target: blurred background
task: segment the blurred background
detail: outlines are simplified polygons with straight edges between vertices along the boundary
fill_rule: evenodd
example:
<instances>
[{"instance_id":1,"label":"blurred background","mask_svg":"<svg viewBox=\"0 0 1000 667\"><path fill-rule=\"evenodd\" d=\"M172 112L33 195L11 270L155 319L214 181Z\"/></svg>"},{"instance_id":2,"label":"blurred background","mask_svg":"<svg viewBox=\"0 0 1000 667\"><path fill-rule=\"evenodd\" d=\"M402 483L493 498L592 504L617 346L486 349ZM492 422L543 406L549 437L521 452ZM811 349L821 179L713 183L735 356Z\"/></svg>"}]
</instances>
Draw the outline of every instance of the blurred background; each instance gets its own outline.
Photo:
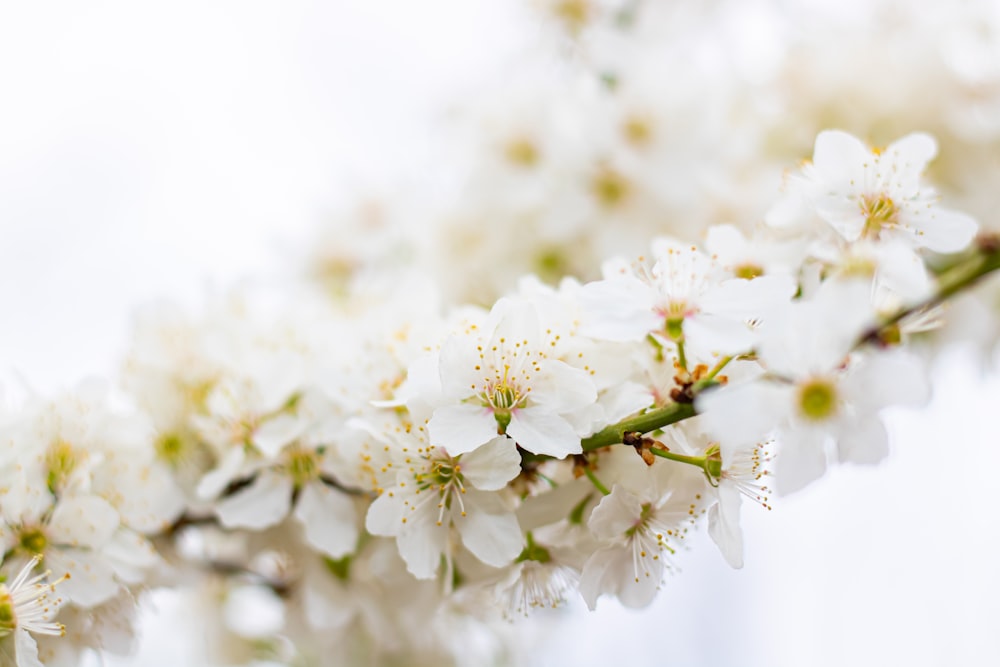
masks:
<instances>
[{"instance_id":1,"label":"blurred background","mask_svg":"<svg viewBox=\"0 0 1000 667\"><path fill-rule=\"evenodd\" d=\"M45 394L91 375L114 376L127 345L134 308L163 297L189 304L246 279L264 280L315 266L324 244L353 228L345 221L370 202L412 220L407 234L431 244L439 232L425 222L440 209L426 201L472 187L461 171L477 148L465 137L502 116L505 103L531 97L522 82L574 79L582 68L615 73L637 47L613 34L584 34L565 3L500 0L348 0L274 3L241 1L156 4L117 2L13 4L0 8L0 240L0 365L8 384L25 384ZM949 353L938 368L934 401L925 411L892 414L893 455L875 468L838 467L806 492L776 501L774 512L745 507L746 568L730 571L705 534L695 538L654 606L637 614L604 599L596 614L574 604L544 637L529 618L516 630L537 643L535 664L734 665L989 665L1000 652L1000 578L994 561L1000 541L994 473L1000 469L995 420L1000 386L973 351ZM901 15L927 29L906 34L907 46L859 69L867 53L849 46L824 56L846 82L832 101L812 90L809 71L797 73L801 95L824 109L798 121L772 100L754 112L789 133L772 162L789 168L810 154L814 127L847 126L862 117L878 119L860 135L896 137L925 123L944 126L942 160L956 160L957 144L968 147L968 161L948 169L952 194L975 214L996 209L996 191L962 192L964 169L996 168L999 115L988 98L940 100L926 77L943 76L927 53L945 45L958 82L998 75L966 53L947 20L961 3L882 3L898 28ZM643 61L643 85L676 106L682 91L744 83L728 100L705 100L707 114L787 76L791 45L821 35L798 26L870 20L863 3L707 3L693 19L683 3L662 2L691 25L708 26L733 49L729 62L693 45L699 37L641 35L658 55ZM134 665L198 664L199 626L179 599L163 594L146 616L144 643ZM707 132L687 139L690 153L732 162L734 154L755 149ZM774 198L782 167L756 172L743 186L773 185L756 197ZM875 97L868 116L855 108L865 90ZM620 18L625 3L593 5ZM913 72L908 83L894 78L897 65ZM663 187L685 189L675 171ZM944 113L969 113L956 125ZM1000 13L989 1L974 11ZM927 108L910 108L922 93ZM882 46L902 40L886 33Z\"/></svg>"}]
</instances>

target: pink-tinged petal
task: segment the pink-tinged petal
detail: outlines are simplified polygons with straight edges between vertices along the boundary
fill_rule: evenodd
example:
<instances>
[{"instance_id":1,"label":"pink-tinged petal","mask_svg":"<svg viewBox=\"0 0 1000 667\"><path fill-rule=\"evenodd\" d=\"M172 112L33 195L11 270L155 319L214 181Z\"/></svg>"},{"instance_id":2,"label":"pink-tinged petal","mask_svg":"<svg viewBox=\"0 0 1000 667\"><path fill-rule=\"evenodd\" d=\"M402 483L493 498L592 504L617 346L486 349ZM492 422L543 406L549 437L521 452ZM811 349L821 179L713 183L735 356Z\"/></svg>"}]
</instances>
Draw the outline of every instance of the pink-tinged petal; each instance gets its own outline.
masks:
<instances>
[{"instance_id":1,"label":"pink-tinged petal","mask_svg":"<svg viewBox=\"0 0 1000 667\"><path fill-rule=\"evenodd\" d=\"M514 513L508 509L496 495L469 490L464 496L465 516L455 515L453 520L466 548L481 561L494 567L502 567L508 564L521 553L524 545L524 539Z\"/></svg>"},{"instance_id":2,"label":"pink-tinged petal","mask_svg":"<svg viewBox=\"0 0 1000 667\"><path fill-rule=\"evenodd\" d=\"M254 431L252 438L253 443L262 454L269 459L274 459L281 451L287 445L297 438L304 432L308 421L292 415L282 414L265 421L258 427Z\"/></svg>"},{"instance_id":3,"label":"pink-tinged petal","mask_svg":"<svg viewBox=\"0 0 1000 667\"><path fill-rule=\"evenodd\" d=\"M917 245L939 253L954 253L965 249L973 239L978 231L979 225L972 217L962 213L936 207L922 208L908 212L901 224L912 229L914 241Z\"/></svg>"},{"instance_id":4,"label":"pink-tinged petal","mask_svg":"<svg viewBox=\"0 0 1000 667\"><path fill-rule=\"evenodd\" d=\"M346 495L318 481L314 481L303 488L298 499L294 514L304 527L305 540L312 546L333 558L339 558L354 551L358 538L359 531L354 502Z\"/></svg>"},{"instance_id":5,"label":"pink-tinged petal","mask_svg":"<svg viewBox=\"0 0 1000 667\"><path fill-rule=\"evenodd\" d=\"M535 407L529 407L514 411L506 431L509 436L514 439L519 446L533 453L546 455L561 459L573 454L582 453L581 440L572 427L564 418Z\"/></svg>"},{"instance_id":6,"label":"pink-tinged petal","mask_svg":"<svg viewBox=\"0 0 1000 667\"><path fill-rule=\"evenodd\" d=\"M462 456L460 461L461 471L466 481L476 488L483 491L495 491L503 488L521 472L521 458L514 441L506 436L497 436L474 451Z\"/></svg>"},{"instance_id":7,"label":"pink-tinged petal","mask_svg":"<svg viewBox=\"0 0 1000 667\"><path fill-rule=\"evenodd\" d=\"M532 375L530 398L532 404L545 408L548 412L559 413L571 412L595 403L597 399L597 391L588 372L571 366L561 361L546 358L538 364L540 370Z\"/></svg>"},{"instance_id":8,"label":"pink-tinged petal","mask_svg":"<svg viewBox=\"0 0 1000 667\"><path fill-rule=\"evenodd\" d=\"M579 300L582 313L581 334L598 339L623 342L643 340L649 332L663 328L662 318L653 311L658 298L656 292L647 284L630 275L621 275L605 280L586 284L579 291Z\"/></svg>"},{"instance_id":9,"label":"pink-tinged petal","mask_svg":"<svg viewBox=\"0 0 1000 667\"><path fill-rule=\"evenodd\" d=\"M98 552L69 549L63 550L51 549L45 552L45 566L51 570L53 579L58 579L68 572L71 576L59 584L58 594L80 607L89 608L100 604L112 598L119 591L119 584L115 581L114 572L107 560Z\"/></svg>"},{"instance_id":10,"label":"pink-tinged petal","mask_svg":"<svg viewBox=\"0 0 1000 667\"><path fill-rule=\"evenodd\" d=\"M785 431L782 435L779 452L775 459L776 490L782 494L788 494L800 490L823 475L826 469L826 459L825 444L828 437L824 432L806 428L796 428Z\"/></svg>"},{"instance_id":11,"label":"pink-tinged petal","mask_svg":"<svg viewBox=\"0 0 1000 667\"><path fill-rule=\"evenodd\" d=\"M723 480L717 490L719 497L719 502L710 508L708 514L708 530L709 534L718 547L724 558L731 567L738 569L743 567L743 540L740 519L741 495L739 490Z\"/></svg>"},{"instance_id":12,"label":"pink-tinged petal","mask_svg":"<svg viewBox=\"0 0 1000 667\"><path fill-rule=\"evenodd\" d=\"M430 444L445 448L451 456L455 456L470 452L496 437L498 425L493 413L489 408L475 405L462 404L441 407L436 409L427 426Z\"/></svg>"},{"instance_id":13,"label":"pink-tinged petal","mask_svg":"<svg viewBox=\"0 0 1000 667\"><path fill-rule=\"evenodd\" d=\"M626 531L632 528L639 519L642 512L642 503L637 496L619 485L615 485L609 495L604 496L591 514L588 524L590 530L597 539L608 540L615 539L623 536Z\"/></svg>"},{"instance_id":14,"label":"pink-tinged petal","mask_svg":"<svg viewBox=\"0 0 1000 667\"><path fill-rule=\"evenodd\" d=\"M859 419L853 419L843 424L843 428L837 439L839 458L841 462L850 462L860 464L876 464L883 460L889 453L888 434L880 418L874 415L869 415Z\"/></svg>"},{"instance_id":15,"label":"pink-tinged petal","mask_svg":"<svg viewBox=\"0 0 1000 667\"><path fill-rule=\"evenodd\" d=\"M108 542L119 526L120 520L117 511L104 499L94 496L80 496L62 499L56 506L46 530L49 541L57 544L96 549Z\"/></svg>"},{"instance_id":16,"label":"pink-tinged petal","mask_svg":"<svg viewBox=\"0 0 1000 667\"><path fill-rule=\"evenodd\" d=\"M220 501L216 506L216 513L222 525L227 528L248 528L252 530L259 530L275 525L287 516L290 509L293 486L290 478L265 469L259 473L257 478L246 487Z\"/></svg>"},{"instance_id":17,"label":"pink-tinged petal","mask_svg":"<svg viewBox=\"0 0 1000 667\"><path fill-rule=\"evenodd\" d=\"M14 646L16 653L16 660L11 656L4 656L6 661L2 664L19 667L45 667L38 657L38 650L36 640L25 630L19 627L14 631Z\"/></svg>"}]
</instances>

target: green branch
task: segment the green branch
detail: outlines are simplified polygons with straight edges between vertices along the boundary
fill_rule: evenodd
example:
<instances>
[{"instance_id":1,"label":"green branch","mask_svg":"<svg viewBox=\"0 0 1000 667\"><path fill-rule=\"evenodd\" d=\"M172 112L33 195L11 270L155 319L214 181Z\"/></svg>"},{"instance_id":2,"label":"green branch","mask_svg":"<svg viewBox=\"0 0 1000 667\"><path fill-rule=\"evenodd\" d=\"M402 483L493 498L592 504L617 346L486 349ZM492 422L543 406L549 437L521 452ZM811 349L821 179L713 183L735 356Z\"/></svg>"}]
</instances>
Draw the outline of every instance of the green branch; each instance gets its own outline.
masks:
<instances>
[{"instance_id":1,"label":"green branch","mask_svg":"<svg viewBox=\"0 0 1000 667\"><path fill-rule=\"evenodd\" d=\"M938 277L938 288L935 294L920 304L901 310L864 334L858 341L858 345L882 341L886 332L892 330L903 319L913 314L938 305L958 293L972 286L985 276L1000 269L1000 234L982 234L976 241L972 252L941 272ZM651 409L613 424L582 440L582 450L589 451L622 443L627 433L645 434L692 417L697 414L693 404L695 399L703 390L716 385L712 378L732 359L726 356L709 376L687 388L684 402L677 402L658 408Z\"/></svg>"},{"instance_id":2,"label":"green branch","mask_svg":"<svg viewBox=\"0 0 1000 667\"><path fill-rule=\"evenodd\" d=\"M694 416L696 412L693 405L689 403L673 403L661 408L656 408L613 424L582 440L581 444L584 451L589 451L611 445L620 444L623 440L626 433L632 432L647 433Z\"/></svg>"}]
</instances>

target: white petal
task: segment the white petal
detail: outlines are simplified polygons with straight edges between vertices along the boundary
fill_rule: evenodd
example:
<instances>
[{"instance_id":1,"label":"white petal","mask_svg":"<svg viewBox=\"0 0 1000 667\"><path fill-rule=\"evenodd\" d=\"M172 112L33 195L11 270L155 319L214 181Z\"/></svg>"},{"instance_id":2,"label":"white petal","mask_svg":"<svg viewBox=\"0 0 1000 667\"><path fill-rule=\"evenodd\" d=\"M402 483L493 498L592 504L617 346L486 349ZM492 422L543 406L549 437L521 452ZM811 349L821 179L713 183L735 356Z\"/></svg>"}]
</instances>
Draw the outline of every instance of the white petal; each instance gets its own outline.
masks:
<instances>
[{"instance_id":1,"label":"white petal","mask_svg":"<svg viewBox=\"0 0 1000 667\"><path fill-rule=\"evenodd\" d=\"M216 468L204 475L197 486L197 495L204 500L215 499L239 473L246 459L245 449L241 446L236 446L229 449L218 464Z\"/></svg>"},{"instance_id":2,"label":"white petal","mask_svg":"<svg viewBox=\"0 0 1000 667\"><path fill-rule=\"evenodd\" d=\"M115 581L114 572L109 563L98 553L74 549L60 550L55 549L45 552L45 564L52 572L53 578L58 578L68 572L71 576L60 584L58 590L59 594L71 602L85 608L93 607L112 598L119 591L119 584Z\"/></svg>"},{"instance_id":3,"label":"white petal","mask_svg":"<svg viewBox=\"0 0 1000 667\"><path fill-rule=\"evenodd\" d=\"M312 584L302 587L303 609L309 626L316 630L328 630L342 627L357 614L357 600L341 583L325 572L317 572L312 574L309 580Z\"/></svg>"},{"instance_id":4,"label":"white petal","mask_svg":"<svg viewBox=\"0 0 1000 667\"><path fill-rule=\"evenodd\" d=\"M743 567L743 540L740 525L740 516L741 496L740 492L724 481L718 486L719 502L710 508L708 514L708 530L709 534L730 566L738 569Z\"/></svg>"},{"instance_id":5,"label":"white petal","mask_svg":"<svg viewBox=\"0 0 1000 667\"><path fill-rule=\"evenodd\" d=\"M252 437L253 443L262 454L269 459L275 458L285 446L301 435L304 431L307 424L306 420L292 415L282 414L265 421L254 430Z\"/></svg>"},{"instance_id":6,"label":"white petal","mask_svg":"<svg viewBox=\"0 0 1000 667\"><path fill-rule=\"evenodd\" d=\"M560 413L571 412L595 403L597 399L597 391L588 372L557 360L546 359L538 363L539 371L532 376L530 398L532 404L545 408L549 412Z\"/></svg>"},{"instance_id":7,"label":"white petal","mask_svg":"<svg viewBox=\"0 0 1000 667\"><path fill-rule=\"evenodd\" d=\"M930 397L930 385L923 362L915 356L903 351L894 350L881 353L865 360L852 369L842 383L848 399L864 412L870 413L893 405L917 407L926 403Z\"/></svg>"},{"instance_id":8,"label":"white petal","mask_svg":"<svg viewBox=\"0 0 1000 667\"><path fill-rule=\"evenodd\" d=\"M916 183L930 161L934 159L938 152L937 142L933 137L925 133L918 132L909 134L895 141L886 148L881 157L881 161L890 160L894 169L894 178L905 183L909 182Z\"/></svg>"},{"instance_id":9,"label":"white petal","mask_svg":"<svg viewBox=\"0 0 1000 667\"><path fill-rule=\"evenodd\" d=\"M94 496L80 496L62 499L57 504L46 530L49 541L57 544L78 547L98 548L110 539L119 526L119 516L116 510L104 499Z\"/></svg>"},{"instance_id":10,"label":"white petal","mask_svg":"<svg viewBox=\"0 0 1000 667\"><path fill-rule=\"evenodd\" d=\"M404 525L403 520L405 507L402 497L393 489L388 489L376 498L368 508L365 525L367 531L374 535L393 537L399 534L402 530Z\"/></svg>"},{"instance_id":11,"label":"white petal","mask_svg":"<svg viewBox=\"0 0 1000 667\"><path fill-rule=\"evenodd\" d=\"M472 387L482 381L482 372L475 369L480 362L476 339L469 336L453 335L444 342L439 353L437 366L439 392L443 397L454 400L461 400L473 394ZM432 380L426 380L417 385L433 386ZM425 362L430 363L434 358Z\"/></svg>"},{"instance_id":12,"label":"white petal","mask_svg":"<svg viewBox=\"0 0 1000 667\"><path fill-rule=\"evenodd\" d=\"M699 301L702 312L724 315L741 319L749 319L759 317L776 305L790 301L798 287L794 279L786 275L765 275L752 280L734 279L727 280L707 292Z\"/></svg>"},{"instance_id":13,"label":"white petal","mask_svg":"<svg viewBox=\"0 0 1000 667\"><path fill-rule=\"evenodd\" d=\"M814 429L790 429L781 435L779 454L775 457L776 490L785 495L800 490L823 475L826 469L825 434Z\"/></svg>"},{"instance_id":14,"label":"white petal","mask_svg":"<svg viewBox=\"0 0 1000 667\"><path fill-rule=\"evenodd\" d=\"M873 154L865 144L849 133L838 130L826 130L819 133L815 142L812 163L821 179L835 182L849 179L866 161L870 162L874 158Z\"/></svg>"},{"instance_id":15,"label":"white petal","mask_svg":"<svg viewBox=\"0 0 1000 667\"><path fill-rule=\"evenodd\" d=\"M453 520L467 549L483 562L494 567L502 567L508 564L521 553L524 545L524 539L514 513L507 508L495 494L484 493L471 490L464 495L465 516L455 516Z\"/></svg>"},{"instance_id":16,"label":"white petal","mask_svg":"<svg viewBox=\"0 0 1000 667\"><path fill-rule=\"evenodd\" d=\"M978 230L978 223L971 217L962 213L941 208L936 206L928 209L919 209L907 216L901 222L915 230L915 241L917 245L939 253L953 253L962 250L969 245Z\"/></svg>"},{"instance_id":17,"label":"white petal","mask_svg":"<svg viewBox=\"0 0 1000 667\"><path fill-rule=\"evenodd\" d=\"M534 453L548 455L560 459L573 454L582 453L581 439L569 423L562 417L547 412L541 408L529 407L514 411L506 431L522 448Z\"/></svg>"},{"instance_id":18,"label":"white petal","mask_svg":"<svg viewBox=\"0 0 1000 667\"><path fill-rule=\"evenodd\" d=\"M598 505L591 514L588 525L593 535L599 539L608 540L620 537L628 530L634 526L636 521L640 518L642 510L641 503L638 497L620 485L615 485L610 494L603 497Z\"/></svg>"},{"instance_id":19,"label":"white petal","mask_svg":"<svg viewBox=\"0 0 1000 667\"><path fill-rule=\"evenodd\" d=\"M435 522L414 522L407 526L397 538L397 544L400 554L407 566L408 571L419 579L430 579L434 577L439 567L444 550L448 540L449 527L445 525L438 526Z\"/></svg>"},{"instance_id":20,"label":"white petal","mask_svg":"<svg viewBox=\"0 0 1000 667\"><path fill-rule=\"evenodd\" d=\"M463 476L473 487L485 491L492 491L502 489L521 472L521 458L514 441L506 436L497 436L474 451L462 456L460 463Z\"/></svg>"},{"instance_id":21,"label":"white petal","mask_svg":"<svg viewBox=\"0 0 1000 667\"><path fill-rule=\"evenodd\" d=\"M101 549L101 553L113 569L118 580L131 584L141 583L149 570L160 563L159 555L153 548L151 543L136 533L126 529L120 529L111 540Z\"/></svg>"},{"instance_id":22,"label":"white petal","mask_svg":"<svg viewBox=\"0 0 1000 667\"><path fill-rule=\"evenodd\" d=\"M792 390L787 386L765 381L754 381L714 389L701 394L696 401L697 410L703 415L699 419L707 433L720 442L725 460L729 459L727 452L738 447L755 445L765 440L770 432L781 425L791 412Z\"/></svg>"},{"instance_id":23,"label":"white petal","mask_svg":"<svg viewBox=\"0 0 1000 667\"><path fill-rule=\"evenodd\" d=\"M14 644L17 657L16 662L4 663L12 666L16 664L16 667L44 667L38 657L38 653L37 644L34 638L26 631L18 627L14 633Z\"/></svg>"},{"instance_id":24,"label":"white petal","mask_svg":"<svg viewBox=\"0 0 1000 667\"><path fill-rule=\"evenodd\" d=\"M450 455L455 456L470 452L496 437L498 425L492 411L486 407L465 404L440 407L436 409L427 426L430 443L435 446L444 447Z\"/></svg>"},{"instance_id":25,"label":"white petal","mask_svg":"<svg viewBox=\"0 0 1000 667\"><path fill-rule=\"evenodd\" d=\"M630 608L641 608L647 606L655 597L657 589L662 580L663 560L644 559L643 563L650 565L649 571L640 571L637 577L633 563L631 551L623 547L610 547L594 552L584 565L580 580L579 591L591 610L595 609L597 598L604 593L617 596L623 605Z\"/></svg>"},{"instance_id":26,"label":"white petal","mask_svg":"<svg viewBox=\"0 0 1000 667\"><path fill-rule=\"evenodd\" d=\"M870 415L860 419L854 419L844 424L845 428L838 436L838 447L839 457L842 462L850 462L862 464L875 464L883 460L889 454L888 441L888 435L882 421L876 416Z\"/></svg>"},{"instance_id":27,"label":"white petal","mask_svg":"<svg viewBox=\"0 0 1000 667\"><path fill-rule=\"evenodd\" d=\"M540 326L538 313L536 308L531 302L518 298L504 297L497 301L490 312L490 320L496 323L489 345L495 347L509 346L515 343L520 343L527 349L537 349L540 339Z\"/></svg>"},{"instance_id":28,"label":"white petal","mask_svg":"<svg viewBox=\"0 0 1000 667\"><path fill-rule=\"evenodd\" d=\"M604 340L619 341L641 341L651 331L661 328L663 323L653 310L657 297L655 290L645 283L630 275L621 275L610 279L586 284L580 289L578 298L583 315L580 331L583 335Z\"/></svg>"},{"instance_id":29,"label":"white petal","mask_svg":"<svg viewBox=\"0 0 1000 667\"><path fill-rule=\"evenodd\" d=\"M738 319L705 313L700 313L691 317L685 318L683 326L685 340L690 351L698 358L705 357L710 358L713 354L732 355L747 352L755 346L756 334L747 323Z\"/></svg>"},{"instance_id":30,"label":"white petal","mask_svg":"<svg viewBox=\"0 0 1000 667\"><path fill-rule=\"evenodd\" d=\"M306 542L333 558L338 558L354 551L358 537L357 515L353 502L347 495L329 487L318 481L305 485L300 494L295 510L295 516L304 525Z\"/></svg>"},{"instance_id":31,"label":"white petal","mask_svg":"<svg viewBox=\"0 0 1000 667\"><path fill-rule=\"evenodd\" d=\"M257 478L246 487L219 502L216 507L216 513L225 528L246 528L258 530L277 524L288 515L293 487L291 479L269 470L264 470L259 473Z\"/></svg>"}]
</instances>

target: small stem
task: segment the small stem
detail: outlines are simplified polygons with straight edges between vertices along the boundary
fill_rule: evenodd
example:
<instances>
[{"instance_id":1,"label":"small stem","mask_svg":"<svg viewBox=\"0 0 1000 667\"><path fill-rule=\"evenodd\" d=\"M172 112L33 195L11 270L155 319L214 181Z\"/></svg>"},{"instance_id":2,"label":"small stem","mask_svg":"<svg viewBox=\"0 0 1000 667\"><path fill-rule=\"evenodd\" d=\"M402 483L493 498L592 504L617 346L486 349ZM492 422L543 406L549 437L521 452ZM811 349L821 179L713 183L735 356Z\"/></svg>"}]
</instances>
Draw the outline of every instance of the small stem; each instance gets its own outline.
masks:
<instances>
[{"instance_id":1,"label":"small stem","mask_svg":"<svg viewBox=\"0 0 1000 667\"><path fill-rule=\"evenodd\" d=\"M687 361L684 346L684 341L681 337L676 343L679 364L684 371L687 371Z\"/></svg>"},{"instance_id":2,"label":"small stem","mask_svg":"<svg viewBox=\"0 0 1000 667\"><path fill-rule=\"evenodd\" d=\"M589 467L584 467L584 472L596 489L604 495L609 495L610 493L606 486L601 483L597 478Z\"/></svg>"},{"instance_id":3,"label":"small stem","mask_svg":"<svg viewBox=\"0 0 1000 667\"><path fill-rule=\"evenodd\" d=\"M718 374L734 357L730 355L722 358L710 371L707 375L700 380L700 382L712 381Z\"/></svg>"},{"instance_id":4,"label":"small stem","mask_svg":"<svg viewBox=\"0 0 1000 667\"><path fill-rule=\"evenodd\" d=\"M679 454L655 446L648 449L652 454L667 459L678 462L692 465L704 470L706 469L706 457L697 457Z\"/></svg>"}]
</instances>

